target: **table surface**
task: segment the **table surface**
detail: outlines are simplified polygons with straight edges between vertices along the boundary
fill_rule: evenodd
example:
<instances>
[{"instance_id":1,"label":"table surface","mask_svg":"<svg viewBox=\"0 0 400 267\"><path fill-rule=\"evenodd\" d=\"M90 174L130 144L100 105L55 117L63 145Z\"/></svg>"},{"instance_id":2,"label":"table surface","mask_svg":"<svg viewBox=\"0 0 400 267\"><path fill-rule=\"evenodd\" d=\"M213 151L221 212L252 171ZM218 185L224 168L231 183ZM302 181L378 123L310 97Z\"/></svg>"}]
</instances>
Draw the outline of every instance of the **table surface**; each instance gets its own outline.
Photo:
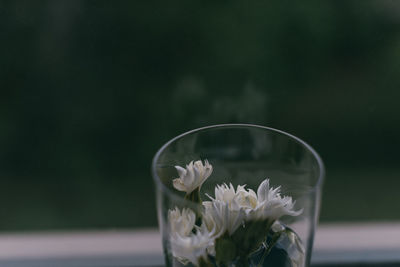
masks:
<instances>
[{"instance_id":1,"label":"table surface","mask_svg":"<svg viewBox=\"0 0 400 267\"><path fill-rule=\"evenodd\" d=\"M160 237L157 229L139 229L141 230L111 231L57 232L15 233L6 233L0 234L0 266L4 267L47 266L57 267L74 266L163 266L163 261ZM353 224L327 224L319 226L316 234L312 262L313 266L400 266L400 223L357 223Z\"/></svg>"}]
</instances>

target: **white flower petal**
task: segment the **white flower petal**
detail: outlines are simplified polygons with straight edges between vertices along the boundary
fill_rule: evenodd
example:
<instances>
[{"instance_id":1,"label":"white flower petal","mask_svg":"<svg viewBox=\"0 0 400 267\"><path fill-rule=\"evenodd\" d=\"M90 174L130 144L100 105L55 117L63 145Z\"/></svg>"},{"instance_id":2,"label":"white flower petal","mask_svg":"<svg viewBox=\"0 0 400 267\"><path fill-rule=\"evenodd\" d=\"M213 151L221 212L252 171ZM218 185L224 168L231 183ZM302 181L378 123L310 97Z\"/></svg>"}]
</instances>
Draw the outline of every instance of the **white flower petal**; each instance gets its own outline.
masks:
<instances>
[{"instance_id":1,"label":"white flower petal","mask_svg":"<svg viewBox=\"0 0 400 267\"><path fill-rule=\"evenodd\" d=\"M183 184L181 179L177 178L173 180L173 185L177 190L181 191L185 191L186 188L184 184Z\"/></svg>"},{"instance_id":2,"label":"white flower petal","mask_svg":"<svg viewBox=\"0 0 400 267\"><path fill-rule=\"evenodd\" d=\"M183 208L182 213L177 207L173 210L169 210L168 215L170 231L172 233L177 233L182 236L186 236L190 234L195 224L195 220L196 218L195 214L192 210Z\"/></svg>"},{"instance_id":3,"label":"white flower petal","mask_svg":"<svg viewBox=\"0 0 400 267\"><path fill-rule=\"evenodd\" d=\"M266 201L264 200L268 199L269 187L269 179L265 179L259 186L257 191L258 201L261 202Z\"/></svg>"},{"instance_id":4,"label":"white flower petal","mask_svg":"<svg viewBox=\"0 0 400 267\"><path fill-rule=\"evenodd\" d=\"M276 220L283 216L288 215L293 216L297 216L301 214L303 210L294 211L294 206L295 202L293 202L291 197L285 196L282 198L280 194L280 186L274 189L269 187L269 179L265 179L260 185L257 191L258 202L257 206L253 211L249 212L249 218L254 219L269 219L272 221Z\"/></svg>"},{"instance_id":5,"label":"white flower petal","mask_svg":"<svg viewBox=\"0 0 400 267\"><path fill-rule=\"evenodd\" d=\"M185 176L187 172L186 169L179 166L175 166L176 170L177 170L180 177L183 176Z\"/></svg>"}]
</instances>

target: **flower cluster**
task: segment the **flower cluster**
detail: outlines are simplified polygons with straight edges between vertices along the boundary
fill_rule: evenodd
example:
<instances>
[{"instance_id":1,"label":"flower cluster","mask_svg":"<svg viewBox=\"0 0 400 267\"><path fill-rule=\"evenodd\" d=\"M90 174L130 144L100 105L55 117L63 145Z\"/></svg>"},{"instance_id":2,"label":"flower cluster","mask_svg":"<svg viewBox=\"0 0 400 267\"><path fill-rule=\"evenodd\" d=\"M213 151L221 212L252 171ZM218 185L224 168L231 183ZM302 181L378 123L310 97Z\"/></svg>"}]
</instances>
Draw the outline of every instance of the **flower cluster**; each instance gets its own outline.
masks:
<instances>
[{"instance_id":1,"label":"flower cluster","mask_svg":"<svg viewBox=\"0 0 400 267\"><path fill-rule=\"evenodd\" d=\"M197 214L191 210L183 208L181 212L178 208L169 211L168 215L170 231L170 243L173 256L185 264L190 262L198 266L208 266L209 256L214 257L214 261L223 265L228 265L233 261L247 256L263 244L269 231L278 228L277 220L285 215L298 216L303 210L294 211L295 203L290 196L281 196L280 187L274 188L270 187L269 179L265 179L259 186L256 192L239 184L236 189L232 184L224 184L215 186L215 197L207 195L210 200L201 202L198 198L203 208L201 213ZM195 162L191 162L184 168L176 166L180 178L173 179L173 184L176 189L184 192L188 195L195 191L199 191L202 184L212 174L212 167L206 159L204 165L200 160Z\"/></svg>"}]
</instances>

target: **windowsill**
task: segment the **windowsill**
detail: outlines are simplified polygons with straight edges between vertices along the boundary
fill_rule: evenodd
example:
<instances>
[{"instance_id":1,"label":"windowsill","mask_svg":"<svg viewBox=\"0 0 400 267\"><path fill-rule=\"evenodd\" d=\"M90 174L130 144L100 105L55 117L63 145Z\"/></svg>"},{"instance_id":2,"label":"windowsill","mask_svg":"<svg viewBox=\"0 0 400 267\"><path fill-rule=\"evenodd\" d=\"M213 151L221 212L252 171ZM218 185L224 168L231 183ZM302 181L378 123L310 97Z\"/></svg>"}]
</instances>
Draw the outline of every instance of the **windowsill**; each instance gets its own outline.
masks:
<instances>
[{"instance_id":1,"label":"windowsill","mask_svg":"<svg viewBox=\"0 0 400 267\"><path fill-rule=\"evenodd\" d=\"M5 267L44 266L62 267L71 266L159 266L163 264L162 252L159 234L156 229L148 229L144 230L124 231L63 232L57 232L13 234L0 234L0 266ZM391 263L400 264L400 223L363 223L361 224L324 224L319 226L315 240L312 262L314 266L365 266L359 264L376 264L380 266Z\"/></svg>"}]
</instances>

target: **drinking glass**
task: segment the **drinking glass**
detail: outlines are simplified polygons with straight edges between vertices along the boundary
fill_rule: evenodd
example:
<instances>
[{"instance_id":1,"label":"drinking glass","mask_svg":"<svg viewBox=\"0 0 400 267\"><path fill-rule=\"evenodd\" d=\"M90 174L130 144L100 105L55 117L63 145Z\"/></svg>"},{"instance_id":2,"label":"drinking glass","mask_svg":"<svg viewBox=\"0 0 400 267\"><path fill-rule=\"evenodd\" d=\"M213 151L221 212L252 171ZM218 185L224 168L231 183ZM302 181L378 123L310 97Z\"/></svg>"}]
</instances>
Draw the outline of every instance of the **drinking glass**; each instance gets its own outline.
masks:
<instances>
[{"instance_id":1,"label":"drinking glass","mask_svg":"<svg viewBox=\"0 0 400 267\"><path fill-rule=\"evenodd\" d=\"M213 167L212 173L201 187L200 198L204 201L213 201L216 186L226 184L228 188L232 184L235 189L240 185L245 185L246 190L251 189L257 192L258 187L265 179L269 179L269 185L273 188L280 188L280 197L290 196L294 202L294 210L302 212L296 216L282 216L273 226L282 229L286 232L271 244L274 232L269 232L264 241L245 261L232 260L227 266L294 266L298 267L309 266L315 230L318 220L322 186L324 178L324 168L322 160L314 149L299 138L280 130L261 126L245 124L225 124L211 126L193 130L175 137L164 145L156 154L152 163L152 174L155 182L158 219L162 240L166 266L223 266L215 260L215 248L207 249L210 262L206 265L202 262L191 262L175 256L171 242L171 227L169 219L171 211L178 210L183 214L183 210L191 210L196 215L205 210L200 201L195 202L188 199L183 192L178 191L173 185L173 180L180 177L175 165L183 168L193 161L202 160L202 164L206 159ZM193 241L188 246L197 244Z\"/></svg>"}]
</instances>

